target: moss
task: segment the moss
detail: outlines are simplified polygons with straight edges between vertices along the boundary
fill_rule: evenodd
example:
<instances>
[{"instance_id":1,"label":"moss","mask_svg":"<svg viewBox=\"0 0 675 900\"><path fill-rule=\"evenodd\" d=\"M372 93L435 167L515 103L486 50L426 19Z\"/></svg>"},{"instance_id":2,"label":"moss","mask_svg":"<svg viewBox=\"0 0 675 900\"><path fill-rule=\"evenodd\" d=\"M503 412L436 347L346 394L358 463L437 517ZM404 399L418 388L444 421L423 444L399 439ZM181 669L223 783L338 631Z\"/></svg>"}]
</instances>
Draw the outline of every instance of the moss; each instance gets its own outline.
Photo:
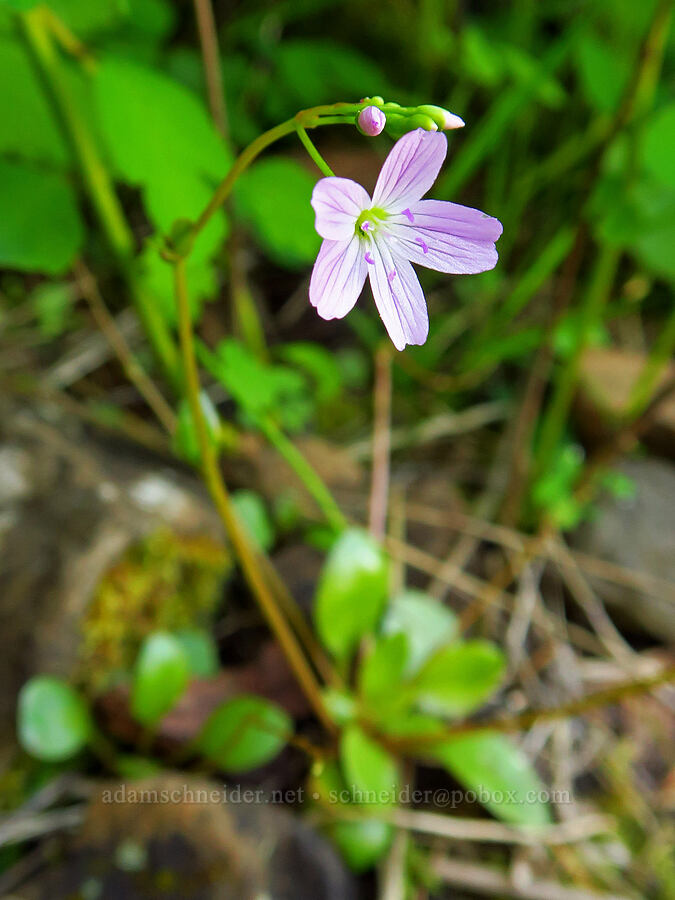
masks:
<instances>
[{"instance_id":1,"label":"moss","mask_svg":"<svg viewBox=\"0 0 675 900\"><path fill-rule=\"evenodd\" d=\"M119 561L107 571L99 583L82 626L79 673L81 682L95 694L105 689L128 672L132 665L142 639L155 629L175 630L187 627L209 627L222 594L223 585L232 568L231 556L223 545L206 536L186 537L163 530L154 533L128 549Z\"/></svg>"}]
</instances>

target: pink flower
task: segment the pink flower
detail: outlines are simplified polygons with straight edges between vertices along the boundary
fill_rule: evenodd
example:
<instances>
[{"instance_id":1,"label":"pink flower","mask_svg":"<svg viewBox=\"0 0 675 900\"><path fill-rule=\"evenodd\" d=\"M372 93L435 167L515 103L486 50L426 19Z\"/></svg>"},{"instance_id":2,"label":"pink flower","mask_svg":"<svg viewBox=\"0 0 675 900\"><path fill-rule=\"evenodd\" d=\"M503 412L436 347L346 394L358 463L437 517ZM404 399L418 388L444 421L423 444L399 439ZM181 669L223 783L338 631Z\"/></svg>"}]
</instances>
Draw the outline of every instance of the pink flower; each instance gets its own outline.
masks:
<instances>
[{"instance_id":1,"label":"pink flower","mask_svg":"<svg viewBox=\"0 0 675 900\"><path fill-rule=\"evenodd\" d=\"M376 106L368 106L361 111L357 119L357 123L360 130L367 136L377 136L383 131L386 123L386 114Z\"/></svg>"},{"instance_id":2,"label":"pink flower","mask_svg":"<svg viewBox=\"0 0 675 900\"><path fill-rule=\"evenodd\" d=\"M430 132L420 128L406 134L394 145L381 170L372 199L361 185L348 179L337 177L323 178L314 188L311 202L316 214L315 227L323 241L313 269L309 291L310 301L323 319L342 318L353 308L362 290L367 274L378 311L395 347L400 351L408 344L424 344L428 334L428 316L425 298L411 263L450 274L472 274L492 269L498 260L495 244L502 232L502 223L478 210L449 202L421 199L435 181L447 153L447 139L442 132Z\"/></svg>"}]
</instances>

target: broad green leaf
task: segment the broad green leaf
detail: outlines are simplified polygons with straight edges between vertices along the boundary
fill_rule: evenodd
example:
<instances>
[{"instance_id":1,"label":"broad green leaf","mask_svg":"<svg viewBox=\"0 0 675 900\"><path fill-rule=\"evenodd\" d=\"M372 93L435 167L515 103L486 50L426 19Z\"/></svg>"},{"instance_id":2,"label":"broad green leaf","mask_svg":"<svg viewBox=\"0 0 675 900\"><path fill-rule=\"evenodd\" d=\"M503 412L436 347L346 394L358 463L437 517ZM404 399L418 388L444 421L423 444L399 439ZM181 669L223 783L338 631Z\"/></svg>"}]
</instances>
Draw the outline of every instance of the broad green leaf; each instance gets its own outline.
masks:
<instances>
[{"instance_id":1,"label":"broad green leaf","mask_svg":"<svg viewBox=\"0 0 675 900\"><path fill-rule=\"evenodd\" d=\"M141 647L135 666L131 695L131 711L135 719L144 725L151 727L157 724L171 709L182 695L188 683L190 671L187 656L180 642L174 635L164 632L154 632L147 637Z\"/></svg>"},{"instance_id":2,"label":"broad green leaf","mask_svg":"<svg viewBox=\"0 0 675 900\"><path fill-rule=\"evenodd\" d=\"M656 112L645 127L641 144L644 167L651 175L670 188L675 189L675 162L674 158L675 138L675 103L671 103Z\"/></svg>"},{"instance_id":3,"label":"broad green leaf","mask_svg":"<svg viewBox=\"0 0 675 900\"><path fill-rule=\"evenodd\" d=\"M437 600L420 591L408 590L399 594L390 602L383 620L382 629L385 634L402 633L406 635L409 650L406 670L407 674L415 672L430 655L442 645L451 641L457 633L457 619L453 612Z\"/></svg>"},{"instance_id":4,"label":"broad green leaf","mask_svg":"<svg viewBox=\"0 0 675 900\"><path fill-rule=\"evenodd\" d=\"M408 640L406 634L400 632L390 635L382 635L377 638L369 653L364 658L358 672L359 691L365 701L374 704L380 703L385 707L396 701L398 689L403 678L408 657Z\"/></svg>"},{"instance_id":5,"label":"broad green leaf","mask_svg":"<svg viewBox=\"0 0 675 900\"><path fill-rule=\"evenodd\" d=\"M86 745L92 733L92 722L85 702L75 690L62 680L48 676L38 676L27 682L20 691L18 701L17 727L18 737L22 747L35 758L50 762L58 762L72 757Z\"/></svg>"},{"instance_id":6,"label":"broad green leaf","mask_svg":"<svg viewBox=\"0 0 675 900\"><path fill-rule=\"evenodd\" d=\"M413 684L417 700L424 709L433 713L455 716L468 714L481 705L499 686L504 672L505 664L503 655L496 645L479 639L465 642L453 644L438 651L426 662L415 678Z\"/></svg>"},{"instance_id":7,"label":"broad green leaf","mask_svg":"<svg viewBox=\"0 0 675 900\"><path fill-rule=\"evenodd\" d=\"M203 678L215 675L218 671L219 667L218 653L216 645L212 637L205 629L191 628L178 631L175 636L182 648L187 660L190 672L193 676Z\"/></svg>"},{"instance_id":8,"label":"broad green leaf","mask_svg":"<svg viewBox=\"0 0 675 900\"><path fill-rule=\"evenodd\" d=\"M0 161L0 194L3 212L0 218L0 266L55 275L63 272L72 262L83 240L83 228L72 187L64 177L56 173L43 171L31 166Z\"/></svg>"},{"instance_id":9,"label":"broad green leaf","mask_svg":"<svg viewBox=\"0 0 675 900\"><path fill-rule=\"evenodd\" d=\"M387 558L378 543L366 532L359 529L349 529L338 538L330 552L319 581L315 605L315 617L317 630L323 644L344 664L363 636L374 631L386 602L389 570Z\"/></svg>"},{"instance_id":10,"label":"broad green leaf","mask_svg":"<svg viewBox=\"0 0 675 900\"><path fill-rule=\"evenodd\" d=\"M235 773L243 772L259 767L272 759L283 749L292 731L292 722L286 713L278 706L260 697L252 695L242 695L220 706L208 719L198 741L198 747L205 756L225 771Z\"/></svg>"},{"instance_id":11,"label":"broad green leaf","mask_svg":"<svg viewBox=\"0 0 675 900\"><path fill-rule=\"evenodd\" d=\"M267 551L273 546L275 539L274 527L270 518L265 504L260 495L250 490L242 489L235 492L232 497L233 504L240 519L250 536L262 550Z\"/></svg>"},{"instance_id":12,"label":"broad green leaf","mask_svg":"<svg viewBox=\"0 0 675 900\"><path fill-rule=\"evenodd\" d=\"M130 780L148 778L162 773L162 765L156 760L141 756L132 754L121 754L116 757L116 771L122 778Z\"/></svg>"},{"instance_id":13,"label":"broad green leaf","mask_svg":"<svg viewBox=\"0 0 675 900\"><path fill-rule=\"evenodd\" d=\"M28 160L52 163L61 166L69 162L71 155L53 112L45 89L25 48L18 41L3 37L0 40L0 151Z\"/></svg>"},{"instance_id":14,"label":"broad green leaf","mask_svg":"<svg viewBox=\"0 0 675 900\"><path fill-rule=\"evenodd\" d=\"M220 180L226 173L231 161L200 99L174 80L151 68L120 58L110 56L102 60L96 78L95 93L101 129L118 173L123 179L133 184L154 184L171 190L172 180L185 171Z\"/></svg>"},{"instance_id":15,"label":"broad green leaf","mask_svg":"<svg viewBox=\"0 0 675 900\"><path fill-rule=\"evenodd\" d=\"M476 792L478 800L497 817L507 822L522 825L544 825L550 822L551 817L544 787L533 767L523 752L514 745L511 740L501 734L490 732L460 735L435 748L429 754L437 762L442 764L468 789Z\"/></svg>"},{"instance_id":16,"label":"broad green leaf","mask_svg":"<svg viewBox=\"0 0 675 900\"><path fill-rule=\"evenodd\" d=\"M238 181L234 190L236 209L240 217L249 224L264 250L276 261L282 265L290 267L305 266L315 260L321 241L314 227L314 213L310 204L312 192L316 180L301 166L292 160L280 158L270 158L254 164Z\"/></svg>"},{"instance_id":17,"label":"broad green leaf","mask_svg":"<svg viewBox=\"0 0 675 900\"><path fill-rule=\"evenodd\" d=\"M397 804L400 781L400 775L397 762L383 747L371 738L356 724L349 724L343 731L340 739L339 756L347 787L351 791L354 802L365 804L371 807Z\"/></svg>"},{"instance_id":18,"label":"broad green leaf","mask_svg":"<svg viewBox=\"0 0 675 900\"><path fill-rule=\"evenodd\" d=\"M48 6L78 35L88 35L106 30L123 22L129 11L127 0L81 0L49 0Z\"/></svg>"},{"instance_id":19,"label":"broad green leaf","mask_svg":"<svg viewBox=\"0 0 675 900\"><path fill-rule=\"evenodd\" d=\"M609 43L599 38L590 30L583 30L575 43L577 65L582 89L590 105L600 112L611 113L617 109L623 95L631 69L631 62L626 56Z\"/></svg>"},{"instance_id":20,"label":"broad green leaf","mask_svg":"<svg viewBox=\"0 0 675 900\"><path fill-rule=\"evenodd\" d=\"M173 274L172 267L159 256L161 240L158 234L148 239L143 250L134 263L138 278L143 287L160 307L164 318L174 326L177 322L177 316ZM199 321L203 302L216 296L218 283L214 264L201 259L189 257L186 264L186 274L189 286L192 321Z\"/></svg>"}]
</instances>

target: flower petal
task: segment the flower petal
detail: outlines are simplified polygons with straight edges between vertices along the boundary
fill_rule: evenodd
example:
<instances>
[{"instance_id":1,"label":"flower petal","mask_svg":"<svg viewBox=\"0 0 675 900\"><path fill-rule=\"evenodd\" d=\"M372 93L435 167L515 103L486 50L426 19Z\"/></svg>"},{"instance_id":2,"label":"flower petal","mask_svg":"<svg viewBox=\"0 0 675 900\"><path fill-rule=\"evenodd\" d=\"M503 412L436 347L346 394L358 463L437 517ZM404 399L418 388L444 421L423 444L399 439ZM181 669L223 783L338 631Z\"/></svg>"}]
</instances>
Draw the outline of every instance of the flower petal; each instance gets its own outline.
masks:
<instances>
[{"instance_id":1,"label":"flower petal","mask_svg":"<svg viewBox=\"0 0 675 900\"><path fill-rule=\"evenodd\" d=\"M310 301L322 318L328 320L345 316L352 308L356 302L365 282L367 265L359 238L352 232L352 238L342 241L324 240L322 244L313 268L309 290Z\"/></svg>"},{"instance_id":2,"label":"flower petal","mask_svg":"<svg viewBox=\"0 0 675 900\"><path fill-rule=\"evenodd\" d=\"M353 236L356 220L361 212L371 206L370 196L361 185L349 179L337 177L328 177L320 180L314 187L311 202L316 214L315 227L321 237L332 240L344 240Z\"/></svg>"},{"instance_id":3,"label":"flower petal","mask_svg":"<svg viewBox=\"0 0 675 900\"><path fill-rule=\"evenodd\" d=\"M495 218L488 216L479 210L453 203L435 200L423 200L412 204L407 211L408 215L400 215L387 222L387 233L396 241L395 250L416 264L445 273L460 274L473 274L493 269L499 258L494 244L502 232L502 224Z\"/></svg>"},{"instance_id":4,"label":"flower petal","mask_svg":"<svg viewBox=\"0 0 675 900\"><path fill-rule=\"evenodd\" d=\"M386 159L378 178L373 197L373 205L392 213L399 212L420 199L431 187L439 172L447 152L447 138L441 132L430 132L420 128L407 133L397 141Z\"/></svg>"},{"instance_id":5,"label":"flower petal","mask_svg":"<svg viewBox=\"0 0 675 900\"><path fill-rule=\"evenodd\" d=\"M428 335L428 316L425 298L417 277L408 260L394 253L386 240L372 241L371 254L375 264L368 266L371 287L377 308L392 341L395 347L400 351L408 344L423 345Z\"/></svg>"}]
</instances>

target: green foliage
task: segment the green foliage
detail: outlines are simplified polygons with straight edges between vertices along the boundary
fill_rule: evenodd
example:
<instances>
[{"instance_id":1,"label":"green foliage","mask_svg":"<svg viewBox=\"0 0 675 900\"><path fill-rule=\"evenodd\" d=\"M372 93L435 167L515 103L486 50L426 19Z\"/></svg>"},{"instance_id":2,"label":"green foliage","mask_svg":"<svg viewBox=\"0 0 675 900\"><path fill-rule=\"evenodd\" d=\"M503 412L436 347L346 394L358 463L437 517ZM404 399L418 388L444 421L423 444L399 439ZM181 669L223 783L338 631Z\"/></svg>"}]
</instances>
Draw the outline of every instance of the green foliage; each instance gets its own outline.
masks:
<instances>
[{"instance_id":1,"label":"green foliage","mask_svg":"<svg viewBox=\"0 0 675 900\"><path fill-rule=\"evenodd\" d=\"M341 735L339 755L343 773L357 803L363 802L375 807L379 805L391 805L397 803L400 777L397 761L355 723L345 727Z\"/></svg>"},{"instance_id":2,"label":"green foliage","mask_svg":"<svg viewBox=\"0 0 675 900\"><path fill-rule=\"evenodd\" d=\"M358 529L349 529L338 538L331 550L324 566L318 586L315 604L315 620L318 633L323 643L342 665L346 664L351 654L364 636L373 632L383 611L387 596L388 582L388 562L382 550L375 540L365 532Z\"/></svg>"},{"instance_id":3,"label":"green foliage","mask_svg":"<svg viewBox=\"0 0 675 900\"><path fill-rule=\"evenodd\" d=\"M420 591L408 590L395 596L388 606L382 624L382 629L385 634L404 634L407 640L408 654L406 669L407 675L416 672L435 650L454 639L457 629L457 620L453 612L437 601Z\"/></svg>"},{"instance_id":4,"label":"green foliage","mask_svg":"<svg viewBox=\"0 0 675 900\"><path fill-rule=\"evenodd\" d=\"M36 287L29 297L34 306L39 328L43 336L48 339L60 336L71 326L73 320L72 309L74 302L73 292L70 285L64 282L45 282Z\"/></svg>"},{"instance_id":5,"label":"green foliage","mask_svg":"<svg viewBox=\"0 0 675 900\"><path fill-rule=\"evenodd\" d=\"M56 172L46 172L25 164L0 161L0 193L3 205L3 214L0 220L0 265L32 272L42 272L54 275L63 273L73 260L83 240L83 230L73 191L66 178Z\"/></svg>"},{"instance_id":6,"label":"green foliage","mask_svg":"<svg viewBox=\"0 0 675 900\"><path fill-rule=\"evenodd\" d=\"M498 733L482 732L455 737L430 751L430 756L442 764L468 789L476 792L481 803L499 818L507 822L520 825L544 825L550 823L550 813L544 786L524 754L506 737Z\"/></svg>"},{"instance_id":7,"label":"green foliage","mask_svg":"<svg viewBox=\"0 0 675 900\"><path fill-rule=\"evenodd\" d=\"M359 692L364 701L376 708L381 703L391 702L403 680L409 655L409 643L407 634L400 632L389 635L379 636L361 663L359 670Z\"/></svg>"},{"instance_id":8,"label":"green foliage","mask_svg":"<svg viewBox=\"0 0 675 900\"><path fill-rule=\"evenodd\" d=\"M589 104L599 112L610 113L617 109L624 93L630 71L630 61L610 43L598 37L591 28L580 32L576 46L576 57L581 86Z\"/></svg>"},{"instance_id":9,"label":"green foliage","mask_svg":"<svg viewBox=\"0 0 675 900\"><path fill-rule=\"evenodd\" d=\"M238 181L234 192L237 211L242 220L248 223L266 253L277 262L288 267L307 266L315 259L321 241L314 228L314 215L310 201L315 180L304 167L289 159L271 158L254 164Z\"/></svg>"},{"instance_id":10,"label":"green foliage","mask_svg":"<svg viewBox=\"0 0 675 900\"><path fill-rule=\"evenodd\" d=\"M269 551L275 543L275 534L274 527L269 515L265 504L261 496L252 490L240 489L232 494L232 501L238 516L255 544L264 551Z\"/></svg>"},{"instance_id":11,"label":"green foliage","mask_svg":"<svg viewBox=\"0 0 675 900\"><path fill-rule=\"evenodd\" d=\"M453 644L440 649L427 661L415 677L413 683L419 705L428 712L452 716L463 715L473 711L485 701L499 686L504 672L505 662L501 651L493 644L481 639Z\"/></svg>"},{"instance_id":12,"label":"green foliage","mask_svg":"<svg viewBox=\"0 0 675 900\"><path fill-rule=\"evenodd\" d=\"M182 695L188 683L190 672L190 663L181 641L173 635L165 632L154 632L147 637L141 647L134 671L131 694L131 710L134 718L146 727L153 727L169 712Z\"/></svg>"},{"instance_id":13,"label":"green foliage","mask_svg":"<svg viewBox=\"0 0 675 900\"><path fill-rule=\"evenodd\" d=\"M187 400L183 399L179 406L176 428L172 440L173 448L177 455L194 465L198 465L201 459L199 442L190 406ZM203 390L200 394L200 404L209 440L214 447L218 447L220 442L221 425L218 413L208 395Z\"/></svg>"},{"instance_id":14,"label":"green foliage","mask_svg":"<svg viewBox=\"0 0 675 900\"><path fill-rule=\"evenodd\" d=\"M673 146L675 146L675 103L671 103L657 111L646 126L642 142L643 163L646 171L664 185L675 190L675 166L673 162Z\"/></svg>"},{"instance_id":15,"label":"green foliage","mask_svg":"<svg viewBox=\"0 0 675 900\"><path fill-rule=\"evenodd\" d=\"M207 630L196 628L187 628L176 632L174 636L180 645L186 658L191 675L195 677L204 678L215 675L219 668L218 651L214 639Z\"/></svg>"},{"instance_id":16,"label":"green foliage","mask_svg":"<svg viewBox=\"0 0 675 900\"><path fill-rule=\"evenodd\" d=\"M198 740L198 747L205 757L227 772L240 773L259 767L272 759L283 749L292 731L292 723L287 714L276 705L262 698L251 695L243 695L221 705L209 718Z\"/></svg>"},{"instance_id":17,"label":"green foliage","mask_svg":"<svg viewBox=\"0 0 675 900\"><path fill-rule=\"evenodd\" d=\"M47 762L59 762L70 758L80 751L92 737L93 725L85 702L72 687L60 679L48 676L38 676L33 678L22 687L18 700L17 729L19 740L23 748L34 757Z\"/></svg>"}]
</instances>

